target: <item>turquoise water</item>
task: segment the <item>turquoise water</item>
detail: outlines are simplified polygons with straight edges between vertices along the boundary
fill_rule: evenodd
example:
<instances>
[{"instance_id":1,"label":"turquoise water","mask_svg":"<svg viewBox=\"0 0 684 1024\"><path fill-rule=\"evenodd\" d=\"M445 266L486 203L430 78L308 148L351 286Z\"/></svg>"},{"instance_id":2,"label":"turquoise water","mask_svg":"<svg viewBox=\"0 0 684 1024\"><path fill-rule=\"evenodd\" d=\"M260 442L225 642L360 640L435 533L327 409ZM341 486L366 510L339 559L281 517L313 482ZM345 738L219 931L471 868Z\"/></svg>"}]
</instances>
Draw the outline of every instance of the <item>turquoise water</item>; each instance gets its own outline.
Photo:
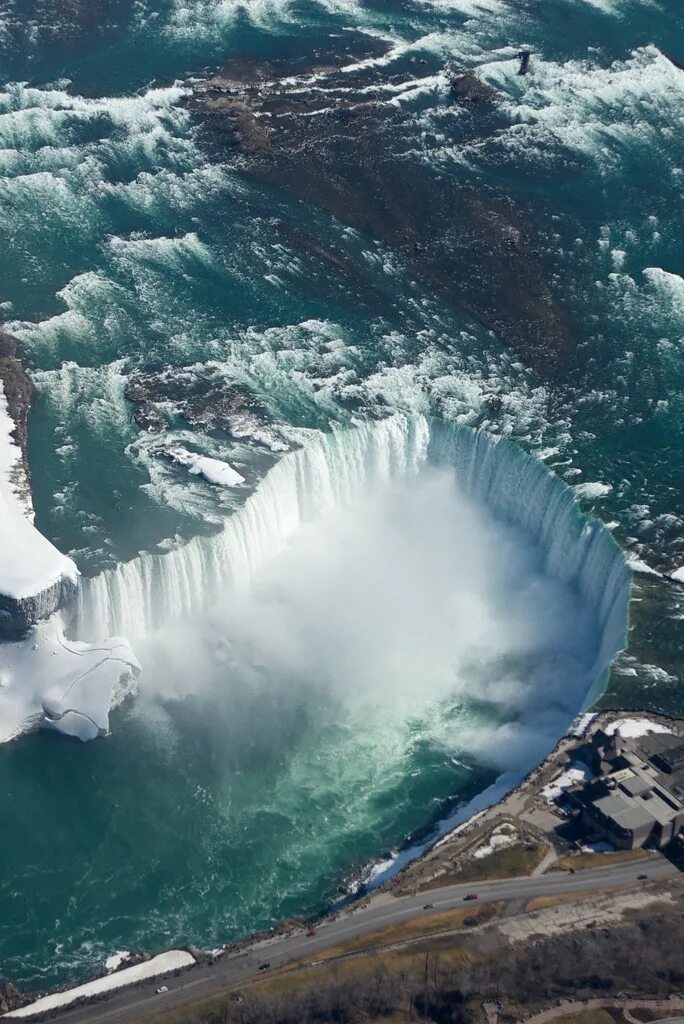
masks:
<instances>
[{"instance_id":1,"label":"turquoise water","mask_svg":"<svg viewBox=\"0 0 684 1024\"><path fill-rule=\"evenodd\" d=\"M681 502L684 308L681 189L684 176L684 75L657 47L684 61L682 8L665 0L559 0L555 3L454 0L416 2L173 0L103 5L99 15L75 26L43 5L17 2L0 27L0 300L6 328L17 337L38 389L29 442L37 525L90 576L144 552L215 531L280 455L220 427L190 425L179 410L179 395L199 381L249 390L272 437L293 447L311 430L390 410L429 414L509 434L572 485L590 481L584 505L612 525L620 544L660 571L683 565ZM281 668L226 692L212 717L200 696L155 691L114 713L110 738L85 746L35 734L0 749L0 817L13 841L0 851L0 965L2 972L34 988L86 976L114 949L226 941L292 913L313 912L334 895L341 879L493 781L501 763L463 748L463 721L487 724L501 712L447 700L361 721L355 707L299 673L283 685ZM397 84L419 58L426 77L439 76L447 62L473 69L500 93L495 114L459 114L439 81L403 103L410 115L391 144L403 161L423 163L443 177L511 195L531 217L556 296L571 318L577 353L559 379L541 379L496 335L413 277L396 254L366 233L251 177L229 151L216 155L199 120L183 103L184 83L238 55L291 59L340 42L348 28L364 29L394 46L376 81ZM681 713L681 591L655 581L644 584L630 647L603 700ZM164 438L231 461L248 480L245 492L213 488L161 455L159 435L140 432L124 390L137 370L184 370L164 402L169 424ZM302 237L335 252L355 273L334 271ZM533 50L531 74L519 78L515 52ZM200 671L189 671L188 689L201 691Z\"/></svg>"}]
</instances>

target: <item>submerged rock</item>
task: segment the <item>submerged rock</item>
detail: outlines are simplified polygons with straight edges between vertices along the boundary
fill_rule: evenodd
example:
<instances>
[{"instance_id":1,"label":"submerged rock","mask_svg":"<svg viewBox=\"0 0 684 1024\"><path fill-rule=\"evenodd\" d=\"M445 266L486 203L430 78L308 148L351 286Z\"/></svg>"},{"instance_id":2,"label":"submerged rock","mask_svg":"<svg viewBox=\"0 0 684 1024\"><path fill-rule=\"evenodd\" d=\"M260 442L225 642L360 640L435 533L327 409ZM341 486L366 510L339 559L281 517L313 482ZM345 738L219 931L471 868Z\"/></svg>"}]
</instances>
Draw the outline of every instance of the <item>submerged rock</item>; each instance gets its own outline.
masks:
<instances>
[{"instance_id":1,"label":"submerged rock","mask_svg":"<svg viewBox=\"0 0 684 1024\"><path fill-rule=\"evenodd\" d=\"M481 81L473 71L466 71L460 74L456 74L451 79L450 85L451 93L455 101L465 105L477 105L490 104L495 100L497 93L492 87Z\"/></svg>"},{"instance_id":2,"label":"submerged rock","mask_svg":"<svg viewBox=\"0 0 684 1024\"><path fill-rule=\"evenodd\" d=\"M248 389L227 379L225 369L219 364L197 364L181 367L164 366L156 370L138 371L130 376L125 388L126 397L137 406L133 416L141 429L152 431L163 430L167 425L167 419L162 406L166 405L193 427L208 431L224 431L236 439L249 439L277 451L289 450L270 425L270 418L263 406Z\"/></svg>"},{"instance_id":3,"label":"submerged rock","mask_svg":"<svg viewBox=\"0 0 684 1024\"><path fill-rule=\"evenodd\" d=\"M471 188L419 161L398 160L410 135L412 113L395 102L382 101L382 87L390 84L392 97L397 94L396 74L389 83L381 81L386 69L375 62L355 61L342 73L335 67L318 74L302 59L293 75L290 61L265 67L255 60L237 74L231 62L221 74L195 84L187 103L204 124L204 143L216 159L226 160L227 149L234 150L236 170L315 206L394 249L414 276L494 331L540 374L550 377L563 370L575 350L575 338L566 315L553 294L550 274L540 254L534 227L527 212L512 199L493 188ZM450 78L451 96L465 105L488 107L496 94L471 71ZM414 66L405 79L406 90L425 73ZM479 131L495 131L493 118L482 118Z\"/></svg>"},{"instance_id":4,"label":"submerged rock","mask_svg":"<svg viewBox=\"0 0 684 1024\"><path fill-rule=\"evenodd\" d=\"M22 994L18 987L12 981L0 981L0 1013L5 1013L19 1008L28 1001Z\"/></svg>"}]
</instances>

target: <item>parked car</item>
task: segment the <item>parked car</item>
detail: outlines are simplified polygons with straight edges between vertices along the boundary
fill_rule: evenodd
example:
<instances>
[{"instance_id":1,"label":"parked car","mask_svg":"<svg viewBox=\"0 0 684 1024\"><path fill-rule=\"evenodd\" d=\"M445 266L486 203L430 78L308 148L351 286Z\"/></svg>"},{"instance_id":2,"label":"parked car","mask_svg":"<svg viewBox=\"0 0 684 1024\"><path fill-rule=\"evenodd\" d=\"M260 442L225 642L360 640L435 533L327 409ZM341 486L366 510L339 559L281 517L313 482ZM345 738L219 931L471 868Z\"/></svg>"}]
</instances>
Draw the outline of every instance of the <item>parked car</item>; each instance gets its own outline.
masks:
<instances>
[{"instance_id":1,"label":"parked car","mask_svg":"<svg viewBox=\"0 0 684 1024\"><path fill-rule=\"evenodd\" d=\"M480 897L478 893L469 893L464 897L464 901L469 901L476 900Z\"/></svg>"},{"instance_id":2,"label":"parked car","mask_svg":"<svg viewBox=\"0 0 684 1024\"><path fill-rule=\"evenodd\" d=\"M637 876L637 880L647 880L648 876L645 874L640 874Z\"/></svg>"},{"instance_id":3,"label":"parked car","mask_svg":"<svg viewBox=\"0 0 684 1024\"><path fill-rule=\"evenodd\" d=\"M428 910L433 908L434 906L434 904L430 903L425 903L427 904L423 905L423 910Z\"/></svg>"},{"instance_id":4,"label":"parked car","mask_svg":"<svg viewBox=\"0 0 684 1024\"><path fill-rule=\"evenodd\" d=\"M168 986L164 985L160 986L156 989L156 994L161 994L165 993L169 991Z\"/></svg>"},{"instance_id":5,"label":"parked car","mask_svg":"<svg viewBox=\"0 0 684 1024\"><path fill-rule=\"evenodd\" d=\"M306 935L309 937L313 936L317 934L317 932L316 928L312 927L307 930Z\"/></svg>"},{"instance_id":6,"label":"parked car","mask_svg":"<svg viewBox=\"0 0 684 1024\"><path fill-rule=\"evenodd\" d=\"M270 968L270 962L265 962L258 965L258 970L260 971L264 971Z\"/></svg>"}]
</instances>

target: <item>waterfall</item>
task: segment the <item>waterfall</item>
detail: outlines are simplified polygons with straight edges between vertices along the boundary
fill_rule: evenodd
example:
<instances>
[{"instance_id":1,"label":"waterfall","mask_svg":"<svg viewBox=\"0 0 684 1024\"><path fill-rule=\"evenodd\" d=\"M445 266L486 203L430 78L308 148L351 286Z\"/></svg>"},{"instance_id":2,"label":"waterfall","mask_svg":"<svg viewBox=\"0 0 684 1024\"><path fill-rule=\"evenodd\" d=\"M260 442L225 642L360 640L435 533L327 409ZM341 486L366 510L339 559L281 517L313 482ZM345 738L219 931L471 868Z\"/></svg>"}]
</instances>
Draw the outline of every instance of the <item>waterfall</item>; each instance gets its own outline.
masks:
<instances>
[{"instance_id":1,"label":"waterfall","mask_svg":"<svg viewBox=\"0 0 684 1024\"><path fill-rule=\"evenodd\" d=\"M241 509L227 518L220 534L209 537L197 537L174 551L156 554L146 553L94 578L80 581L74 628L77 636L123 635L133 639L176 619L184 619L211 609L228 586L244 588L261 565L278 553L302 522L311 521L332 507L353 502L371 484L416 471L425 462L429 435L428 421L393 417L381 422L319 435L305 447L285 457L271 469Z\"/></svg>"},{"instance_id":2,"label":"waterfall","mask_svg":"<svg viewBox=\"0 0 684 1024\"><path fill-rule=\"evenodd\" d=\"M425 464L453 468L461 491L487 505L496 518L527 531L544 554L546 573L576 588L595 613L602 639L596 660L593 699L612 660L625 645L631 576L621 549L603 524L582 514L571 489L539 461L508 440L498 440L484 432L422 418L394 417L316 436L305 447L280 459L239 511L227 518L219 535L198 538L168 553L145 554L91 579L81 580L75 611L75 634L92 639L106 635L122 635L133 639L174 620L189 618L215 607L229 587L247 587L254 573L282 549L298 527L339 505L353 502L369 487L384 480L416 473Z\"/></svg>"}]
</instances>

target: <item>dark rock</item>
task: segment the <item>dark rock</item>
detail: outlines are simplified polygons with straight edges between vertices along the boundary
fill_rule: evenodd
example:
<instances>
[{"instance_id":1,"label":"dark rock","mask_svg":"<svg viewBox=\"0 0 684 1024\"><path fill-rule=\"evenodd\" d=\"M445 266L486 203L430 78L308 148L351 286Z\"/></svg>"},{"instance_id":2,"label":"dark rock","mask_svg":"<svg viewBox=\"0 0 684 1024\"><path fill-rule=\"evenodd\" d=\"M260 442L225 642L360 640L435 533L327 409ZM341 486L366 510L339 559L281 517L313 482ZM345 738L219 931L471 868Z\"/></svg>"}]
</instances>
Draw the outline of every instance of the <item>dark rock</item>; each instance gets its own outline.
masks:
<instances>
[{"instance_id":1,"label":"dark rock","mask_svg":"<svg viewBox=\"0 0 684 1024\"><path fill-rule=\"evenodd\" d=\"M61 579L39 593L23 598L16 598L0 593L0 637L18 638L26 634L36 623L46 620L59 609L64 606L74 597L76 587L69 579Z\"/></svg>"},{"instance_id":2,"label":"dark rock","mask_svg":"<svg viewBox=\"0 0 684 1024\"><path fill-rule=\"evenodd\" d=\"M22 460L13 467L13 482L27 509L31 510L30 477L27 458L28 428L28 417L35 394L34 386L24 369L18 354L16 342L11 336L0 330L0 380L7 404L8 412L14 424L13 436L22 453Z\"/></svg>"},{"instance_id":3,"label":"dark rock","mask_svg":"<svg viewBox=\"0 0 684 1024\"><path fill-rule=\"evenodd\" d=\"M28 1000L22 994L16 985L10 981L0 981L0 1013L6 1013L25 1005Z\"/></svg>"},{"instance_id":4,"label":"dark rock","mask_svg":"<svg viewBox=\"0 0 684 1024\"><path fill-rule=\"evenodd\" d=\"M498 94L492 87L481 81L473 71L466 71L451 78L450 86L452 95L455 101L467 106L478 106L492 103Z\"/></svg>"},{"instance_id":5,"label":"dark rock","mask_svg":"<svg viewBox=\"0 0 684 1024\"><path fill-rule=\"evenodd\" d=\"M305 79L259 78L259 88L244 88L239 101L251 107L255 121L269 123L267 144L240 143L243 127L235 128L231 103L225 113L217 99L218 78L196 85L189 104L205 125L204 143L216 160L226 160L225 132L240 153L235 170L317 207L343 222L376 238L400 255L414 277L493 330L539 373L549 378L561 371L574 351L575 340L564 312L555 300L531 222L521 206L494 189L466 187L454 178L434 172L423 162L396 159L412 126L410 111L368 100L368 82L376 83L383 68L356 68L343 76L332 71L323 88L311 89ZM470 71L455 77L455 96L461 103L485 106L496 94ZM301 112L322 108L321 116L313 118Z\"/></svg>"},{"instance_id":6,"label":"dark rock","mask_svg":"<svg viewBox=\"0 0 684 1024\"><path fill-rule=\"evenodd\" d=\"M0 380L10 416L14 424L13 436L20 449L22 457L12 468L11 481L27 515L32 514L32 506L27 458L27 444L28 418L35 390L19 359L15 339L0 330ZM47 618L72 596L74 587L70 581L61 579L39 594L19 599L0 593L0 634L13 637L23 635L36 623Z\"/></svg>"},{"instance_id":7,"label":"dark rock","mask_svg":"<svg viewBox=\"0 0 684 1024\"><path fill-rule=\"evenodd\" d=\"M136 405L134 416L137 424L144 430L163 430L167 424L163 410L159 408L159 403L169 403L193 427L209 430L224 431L237 438L248 437L254 432L268 425L270 418L261 403L243 386L228 381L221 367L210 364L194 364L186 367L165 366L155 370L138 371L131 375L125 387L125 396Z\"/></svg>"}]
</instances>

